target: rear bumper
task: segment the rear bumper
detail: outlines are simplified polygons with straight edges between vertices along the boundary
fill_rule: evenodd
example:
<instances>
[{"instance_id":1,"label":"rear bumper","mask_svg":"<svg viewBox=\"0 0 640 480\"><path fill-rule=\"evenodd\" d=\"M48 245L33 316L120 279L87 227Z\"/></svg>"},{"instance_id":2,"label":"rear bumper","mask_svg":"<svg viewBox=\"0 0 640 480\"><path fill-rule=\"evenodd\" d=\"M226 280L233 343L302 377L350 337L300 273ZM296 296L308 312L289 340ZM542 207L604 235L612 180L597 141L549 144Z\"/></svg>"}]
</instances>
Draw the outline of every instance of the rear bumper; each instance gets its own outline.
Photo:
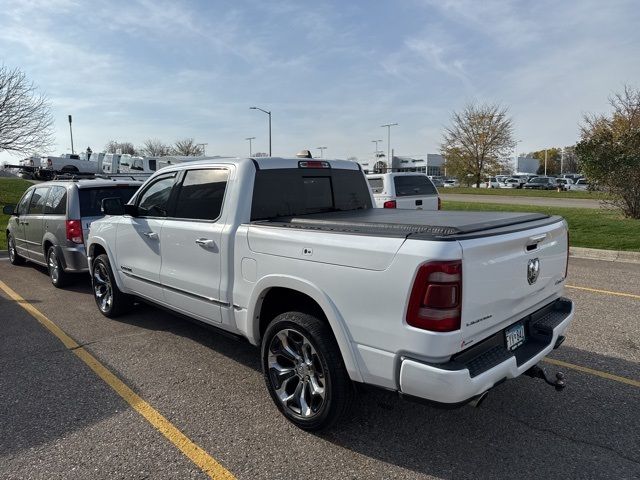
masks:
<instances>
[{"instance_id":1,"label":"rear bumper","mask_svg":"<svg viewBox=\"0 0 640 480\"><path fill-rule=\"evenodd\" d=\"M561 298L520 320L524 323L527 334L527 342L512 352L507 350L504 341L504 331L499 332L475 346L454 356L451 361L444 364L429 364L408 358L402 359L399 376L401 394L440 403L451 404L462 404L507 379L518 377L541 360L562 342L563 334L572 321L574 314L573 304L569 299Z\"/></svg>"},{"instance_id":2,"label":"rear bumper","mask_svg":"<svg viewBox=\"0 0 640 480\"><path fill-rule=\"evenodd\" d=\"M86 250L83 244L70 247L66 246L59 247L61 251L59 257L64 262L63 269L67 272L89 272Z\"/></svg>"}]
</instances>

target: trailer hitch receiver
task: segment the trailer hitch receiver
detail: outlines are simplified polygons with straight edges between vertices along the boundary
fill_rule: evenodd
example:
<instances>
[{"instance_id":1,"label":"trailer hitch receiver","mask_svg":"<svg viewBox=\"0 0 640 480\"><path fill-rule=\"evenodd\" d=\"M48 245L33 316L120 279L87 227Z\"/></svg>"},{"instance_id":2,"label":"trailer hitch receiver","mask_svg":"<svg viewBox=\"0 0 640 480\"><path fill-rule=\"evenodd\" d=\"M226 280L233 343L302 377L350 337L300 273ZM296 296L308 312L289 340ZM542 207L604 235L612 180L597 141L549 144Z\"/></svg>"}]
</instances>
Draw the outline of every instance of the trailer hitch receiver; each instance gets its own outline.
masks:
<instances>
[{"instance_id":1,"label":"trailer hitch receiver","mask_svg":"<svg viewBox=\"0 0 640 480\"><path fill-rule=\"evenodd\" d=\"M526 375L533 378L539 378L544 380L547 384L553 386L558 392L564 389L566 385L565 376L563 372L557 372L555 376L555 380L551 378L549 374L543 368L538 365L535 365L525 372L525 376Z\"/></svg>"}]
</instances>

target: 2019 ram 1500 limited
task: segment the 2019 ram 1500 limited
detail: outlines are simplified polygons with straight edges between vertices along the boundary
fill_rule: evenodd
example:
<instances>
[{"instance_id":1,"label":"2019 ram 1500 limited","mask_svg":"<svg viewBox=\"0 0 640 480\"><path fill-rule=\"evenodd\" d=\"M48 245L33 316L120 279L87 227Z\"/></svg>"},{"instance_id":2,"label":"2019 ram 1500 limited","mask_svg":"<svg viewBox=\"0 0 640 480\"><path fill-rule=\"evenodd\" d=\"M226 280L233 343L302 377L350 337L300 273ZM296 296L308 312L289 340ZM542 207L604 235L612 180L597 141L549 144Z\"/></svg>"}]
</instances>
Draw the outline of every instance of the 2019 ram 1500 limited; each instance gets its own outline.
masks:
<instances>
[{"instance_id":1,"label":"2019 ram 1500 limited","mask_svg":"<svg viewBox=\"0 0 640 480\"><path fill-rule=\"evenodd\" d=\"M562 296L567 269L568 241L567 225L561 217L518 213L414 211L374 208L365 176L355 162L271 158L249 159L216 158L163 168L148 179L126 206L105 198L103 208L110 216L92 223L87 244L95 298L102 313L110 318L124 312L135 296L244 337L260 347L266 385L276 405L288 419L309 431L329 426L346 411L354 395L353 382L371 384L409 396L447 404L461 404L477 398L498 383L528 371L562 341L573 316L573 304Z\"/></svg>"}]
</instances>

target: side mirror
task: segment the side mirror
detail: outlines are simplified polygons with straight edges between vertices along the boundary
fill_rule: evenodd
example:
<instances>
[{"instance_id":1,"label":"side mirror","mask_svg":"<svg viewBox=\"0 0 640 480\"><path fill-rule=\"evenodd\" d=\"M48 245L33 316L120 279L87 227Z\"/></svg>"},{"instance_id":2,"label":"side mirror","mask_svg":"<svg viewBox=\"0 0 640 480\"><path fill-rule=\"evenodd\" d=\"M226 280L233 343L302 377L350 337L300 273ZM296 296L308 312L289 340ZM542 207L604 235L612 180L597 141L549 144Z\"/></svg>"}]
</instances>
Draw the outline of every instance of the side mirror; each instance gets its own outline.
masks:
<instances>
[{"instance_id":1,"label":"side mirror","mask_svg":"<svg viewBox=\"0 0 640 480\"><path fill-rule=\"evenodd\" d=\"M125 212L121 199L117 197L111 198L104 198L101 203L102 211L105 215L123 215Z\"/></svg>"},{"instance_id":2,"label":"side mirror","mask_svg":"<svg viewBox=\"0 0 640 480\"><path fill-rule=\"evenodd\" d=\"M15 209L15 205L9 204L8 204L3 207L3 214L8 215L14 215L16 214Z\"/></svg>"},{"instance_id":3,"label":"side mirror","mask_svg":"<svg viewBox=\"0 0 640 480\"><path fill-rule=\"evenodd\" d=\"M139 215L139 210L137 206L135 205L129 204L125 204L124 207L124 214L129 215L133 217L138 217Z\"/></svg>"}]
</instances>

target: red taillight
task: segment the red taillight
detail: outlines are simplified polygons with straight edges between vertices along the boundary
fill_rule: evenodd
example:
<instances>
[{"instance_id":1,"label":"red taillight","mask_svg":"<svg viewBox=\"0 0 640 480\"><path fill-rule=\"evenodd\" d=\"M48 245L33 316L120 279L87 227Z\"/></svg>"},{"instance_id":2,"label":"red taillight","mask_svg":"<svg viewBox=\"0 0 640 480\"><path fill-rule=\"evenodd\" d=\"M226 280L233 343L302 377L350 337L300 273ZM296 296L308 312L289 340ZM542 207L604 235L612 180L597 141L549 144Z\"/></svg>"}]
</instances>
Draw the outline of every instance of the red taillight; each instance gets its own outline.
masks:
<instances>
[{"instance_id":1,"label":"red taillight","mask_svg":"<svg viewBox=\"0 0 640 480\"><path fill-rule=\"evenodd\" d=\"M323 161L310 160L308 161L299 161L298 164L299 168L331 168L329 162Z\"/></svg>"},{"instance_id":2,"label":"red taillight","mask_svg":"<svg viewBox=\"0 0 640 480\"><path fill-rule=\"evenodd\" d=\"M462 263L459 261L432 262L421 265L418 270L410 296L406 319L408 324L417 328L440 332L454 331L460 329L461 319L462 277Z\"/></svg>"},{"instance_id":3,"label":"red taillight","mask_svg":"<svg viewBox=\"0 0 640 480\"><path fill-rule=\"evenodd\" d=\"M442 202L440 197L438 197L437 202L437 209L440 210L441 210L442 204Z\"/></svg>"},{"instance_id":4,"label":"red taillight","mask_svg":"<svg viewBox=\"0 0 640 480\"><path fill-rule=\"evenodd\" d=\"M389 201L385 201L383 205L383 208L393 209L397 208L397 204L395 200L391 200Z\"/></svg>"},{"instance_id":5,"label":"red taillight","mask_svg":"<svg viewBox=\"0 0 640 480\"><path fill-rule=\"evenodd\" d=\"M79 220L66 220L66 239L74 243L81 244L83 243L83 235L81 221Z\"/></svg>"}]
</instances>

